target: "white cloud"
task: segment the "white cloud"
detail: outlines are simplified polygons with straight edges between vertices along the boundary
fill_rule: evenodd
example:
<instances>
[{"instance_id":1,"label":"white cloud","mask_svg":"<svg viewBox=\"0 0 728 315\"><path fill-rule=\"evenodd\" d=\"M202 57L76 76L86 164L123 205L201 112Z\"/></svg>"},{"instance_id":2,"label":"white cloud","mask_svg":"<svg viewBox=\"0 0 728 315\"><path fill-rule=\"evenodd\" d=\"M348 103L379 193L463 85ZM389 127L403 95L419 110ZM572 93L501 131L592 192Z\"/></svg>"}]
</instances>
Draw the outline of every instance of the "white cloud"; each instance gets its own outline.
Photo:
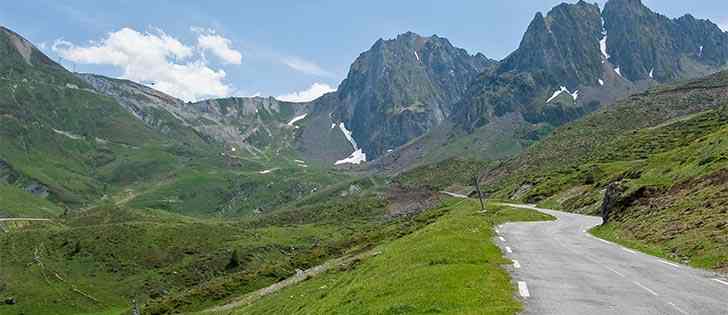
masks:
<instances>
[{"instance_id":1,"label":"white cloud","mask_svg":"<svg viewBox=\"0 0 728 315\"><path fill-rule=\"evenodd\" d=\"M276 97L278 100L290 102L308 102L314 100L319 97L327 93L336 91L336 89L327 84L321 83L315 83L308 89L303 91L295 92L289 94Z\"/></svg>"},{"instance_id":2,"label":"white cloud","mask_svg":"<svg viewBox=\"0 0 728 315\"><path fill-rule=\"evenodd\" d=\"M195 49L160 31L141 33L129 28L123 28L118 31L109 33L107 37L97 42L91 42L86 46L77 46L61 39L55 41L52 49L64 58L78 63L110 65L120 68L123 72L122 78L138 82L146 82L161 91L188 101L197 100L209 97L222 97L230 95L234 89L224 82L226 75L225 71L212 69L207 65L205 60L196 54Z\"/></svg>"},{"instance_id":3,"label":"white cloud","mask_svg":"<svg viewBox=\"0 0 728 315\"><path fill-rule=\"evenodd\" d=\"M306 74L327 77L333 77L334 75L330 72L325 70L317 64L313 62L305 60L301 58L297 57L284 57L281 61L286 65L292 69Z\"/></svg>"},{"instance_id":4,"label":"white cloud","mask_svg":"<svg viewBox=\"0 0 728 315\"><path fill-rule=\"evenodd\" d=\"M223 61L229 64L241 64L242 60L242 54L238 51L232 48L231 49L232 41L218 34L212 29L204 29L192 26L191 31L198 33L198 40L197 47L204 51L208 51L219 58Z\"/></svg>"}]
</instances>

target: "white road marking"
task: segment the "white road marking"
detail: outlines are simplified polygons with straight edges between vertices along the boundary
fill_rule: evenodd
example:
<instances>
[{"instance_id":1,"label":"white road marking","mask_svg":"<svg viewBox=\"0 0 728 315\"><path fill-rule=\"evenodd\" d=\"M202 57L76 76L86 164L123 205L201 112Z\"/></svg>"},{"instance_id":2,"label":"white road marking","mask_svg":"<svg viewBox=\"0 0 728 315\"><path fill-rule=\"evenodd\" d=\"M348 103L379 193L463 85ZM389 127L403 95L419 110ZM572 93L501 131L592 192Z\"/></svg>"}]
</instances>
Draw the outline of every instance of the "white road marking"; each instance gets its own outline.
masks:
<instances>
[{"instance_id":1,"label":"white road marking","mask_svg":"<svg viewBox=\"0 0 728 315\"><path fill-rule=\"evenodd\" d=\"M527 283L523 281L519 281L518 284L519 293L522 297L526 298L531 296L530 295L527 285Z\"/></svg>"},{"instance_id":2,"label":"white road marking","mask_svg":"<svg viewBox=\"0 0 728 315\"><path fill-rule=\"evenodd\" d=\"M511 261L513 262L514 269L515 267L516 269L521 268L521 267L520 263L516 260Z\"/></svg>"},{"instance_id":3,"label":"white road marking","mask_svg":"<svg viewBox=\"0 0 728 315\"><path fill-rule=\"evenodd\" d=\"M607 266L604 266L605 268L614 273L620 276L621 277L626 277L623 274Z\"/></svg>"},{"instance_id":4,"label":"white road marking","mask_svg":"<svg viewBox=\"0 0 728 315\"><path fill-rule=\"evenodd\" d=\"M672 306L675 309L682 314L683 314L687 315L688 313L683 310L673 303L672 302L668 302L668 304Z\"/></svg>"},{"instance_id":5,"label":"white road marking","mask_svg":"<svg viewBox=\"0 0 728 315\"><path fill-rule=\"evenodd\" d=\"M624 248L625 247L620 247L621 249L627 252L634 254L636 254L636 252L630 249Z\"/></svg>"},{"instance_id":6,"label":"white road marking","mask_svg":"<svg viewBox=\"0 0 728 315\"><path fill-rule=\"evenodd\" d=\"M507 246L506 248L505 246L505 248L508 253L512 253L512 249L511 248Z\"/></svg>"},{"instance_id":7,"label":"white road marking","mask_svg":"<svg viewBox=\"0 0 728 315\"><path fill-rule=\"evenodd\" d=\"M715 278L717 279L712 279L715 281L722 284L727 285L728 285L728 282L722 280Z\"/></svg>"},{"instance_id":8,"label":"white road marking","mask_svg":"<svg viewBox=\"0 0 728 315\"><path fill-rule=\"evenodd\" d=\"M505 238L501 237L498 238L503 242L506 242Z\"/></svg>"},{"instance_id":9,"label":"white road marking","mask_svg":"<svg viewBox=\"0 0 728 315\"><path fill-rule=\"evenodd\" d=\"M611 244L611 243L605 240L598 238L594 237L595 239L606 244L612 245Z\"/></svg>"},{"instance_id":10,"label":"white road marking","mask_svg":"<svg viewBox=\"0 0 728 315\"><path fill-rule=\"evenodd\" d=\"M640 287L651 294L655 296L659 296L656 292L647 287L636 281L632 281L634 284Z\"/></svg>"},{"instance_id":11,"label":"white road marking","mask_svg":"<svg viewBox=\"0 0 728 315\"><path fill-rule=\"evenodd\" d=\"M657 260L660 262L664 264L669 265L676 268L680 268L680 266L676 264L662 260Z\"/></svg>"}]
</instances>

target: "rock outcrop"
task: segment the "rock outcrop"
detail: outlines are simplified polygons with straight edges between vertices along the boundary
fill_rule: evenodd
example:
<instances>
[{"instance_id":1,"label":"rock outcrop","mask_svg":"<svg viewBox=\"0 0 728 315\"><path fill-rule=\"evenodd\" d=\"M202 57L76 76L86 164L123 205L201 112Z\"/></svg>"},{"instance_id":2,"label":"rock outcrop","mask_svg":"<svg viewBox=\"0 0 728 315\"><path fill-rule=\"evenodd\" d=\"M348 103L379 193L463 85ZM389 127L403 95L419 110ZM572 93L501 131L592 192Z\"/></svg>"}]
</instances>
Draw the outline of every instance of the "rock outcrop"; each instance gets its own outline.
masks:
<instances>
[{"instance_id":1,"label":"rock outcrop","mask_svg":"<svg viewBox=\"0 0 728 315\"><path fill-rule=\"evenodd\" d=\"M622 200L625 189L620 182L611 182L607 187L605 191L604 196L602 203L600 207L600 212L603 219L603 224L609 223L610 218L612 215L612 213L621 201Z\"/></svg>"}]
</instances>

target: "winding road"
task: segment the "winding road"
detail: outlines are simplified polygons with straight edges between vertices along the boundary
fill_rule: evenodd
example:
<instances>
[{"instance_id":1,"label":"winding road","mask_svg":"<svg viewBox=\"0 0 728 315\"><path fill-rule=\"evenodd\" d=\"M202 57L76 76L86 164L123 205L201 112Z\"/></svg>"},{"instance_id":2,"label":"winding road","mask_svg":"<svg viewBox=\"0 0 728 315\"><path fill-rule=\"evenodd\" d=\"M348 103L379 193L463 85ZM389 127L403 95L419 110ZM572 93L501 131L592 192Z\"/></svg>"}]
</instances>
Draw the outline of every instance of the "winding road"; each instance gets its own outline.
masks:
<instances>
[{"instance_id":1,"label":"winding road","mask_svg":"<svg viewBox=\"0 0 728 315\"><path fill-rule=\"evenodd\" d=\"M530 223L508 223L498 227L496 241L513 264L510 270L525 304L525 314L583 314L596 315L600 314L641 315L728 314L728 279L717 274L670 262L626 248L591 236L587 230L601 223L601 218L567 213L523 205L505 204L512 207L533 209L555 216L558 221Z\"/></svg>"}]
</instances>

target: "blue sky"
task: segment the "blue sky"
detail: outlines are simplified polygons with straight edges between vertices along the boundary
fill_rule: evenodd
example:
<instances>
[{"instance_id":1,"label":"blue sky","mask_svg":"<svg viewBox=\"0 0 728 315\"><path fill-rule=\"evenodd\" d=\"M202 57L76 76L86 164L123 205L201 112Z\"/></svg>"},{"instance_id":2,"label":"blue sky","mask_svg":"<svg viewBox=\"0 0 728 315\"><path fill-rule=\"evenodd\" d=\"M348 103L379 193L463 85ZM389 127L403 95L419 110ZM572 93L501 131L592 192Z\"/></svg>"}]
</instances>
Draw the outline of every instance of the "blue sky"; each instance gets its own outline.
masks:
<instances>
[{"instance_id":1,"label":"blue sky","mask_svg":"<svg viewBox=\"0 0 728 315\"><path fill-rule=\"evenodd\" d=\"M64 55L63 65L80 72L94 72L143 82L187 100L213 96L236 95L286 96L290 99L306 99L336 87L346 75L349 66L358 55L367 49L379 38L391 38L402 32L411 31L424 35L438 34L451 40L454 45L498 59L502 58L517 47L521 36L536 12L545 12L560 2L543 0L392 1L388 0L353 1L331 0L287 1L276 0L259 1L191 1L153 0L101 1L79 0L71 1L29 0L25 1L4 1L0 6L0 24L9 27L35 43L56 60ZM687 1L683 0L647 0L646 4L656 11L674 18L689 12L699 18L708 18L721 25L728 25L728 0ZM292 94L312 88L309 94Z\"/></svg>"}]
</instances>

